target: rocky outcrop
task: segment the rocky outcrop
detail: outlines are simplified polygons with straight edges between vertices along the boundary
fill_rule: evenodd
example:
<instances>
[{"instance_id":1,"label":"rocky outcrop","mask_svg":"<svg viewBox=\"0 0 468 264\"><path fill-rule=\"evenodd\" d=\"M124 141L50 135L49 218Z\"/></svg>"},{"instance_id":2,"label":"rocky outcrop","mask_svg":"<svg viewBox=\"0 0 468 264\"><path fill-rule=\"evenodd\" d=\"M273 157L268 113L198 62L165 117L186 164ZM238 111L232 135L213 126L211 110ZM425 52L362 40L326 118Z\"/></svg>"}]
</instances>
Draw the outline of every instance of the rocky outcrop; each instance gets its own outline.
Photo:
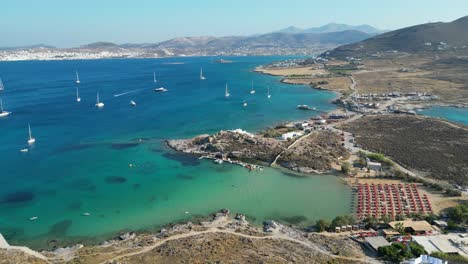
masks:
<instances>
[{"instance_id":1,"label":"rocky outcrop","mask_svg":"<svg viewBox=\"0 0 468 264\"><path fill-rule=\"evenodd\" d=\"M215 156L245 161L252 161L270 163L289 143L270 138L266 138L261 135L252 135L239 133L231 131L221 131L213 135L202 135L192 139L182 140L168 140L167 143L170 147L178 151L200 155L205 155L209 154Z\"/></svg>"}]
</instances>

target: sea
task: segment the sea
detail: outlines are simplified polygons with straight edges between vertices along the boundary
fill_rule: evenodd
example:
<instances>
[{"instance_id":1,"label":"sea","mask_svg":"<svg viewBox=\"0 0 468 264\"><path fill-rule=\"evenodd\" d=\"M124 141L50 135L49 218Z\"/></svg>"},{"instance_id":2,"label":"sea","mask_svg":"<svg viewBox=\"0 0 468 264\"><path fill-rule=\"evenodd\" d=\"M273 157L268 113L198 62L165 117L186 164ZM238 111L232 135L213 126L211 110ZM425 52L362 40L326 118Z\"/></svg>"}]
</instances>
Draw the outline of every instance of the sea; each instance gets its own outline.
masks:
<instances>
[{"instance_id":1,"label":"sea","mask_svg":"<svg viewBox=\"0 0 468 264\"><path fill-rule=\"evenodd\" d=\"M460 107L460 108L455 107L443 106L434 106L427 109L421 111L417 113L420 114L433 117L445 119L452 122L459 123L464 125L468 125L468 108L464 107L464 108Z\"/></svg>"},{"instance_id":2,"label":"sea","mask_svg":"<svg viewBox=\"0 0 468 264\"><path fill-rule=\"evenodd\" d=\"M0 119L0 231L11 244L29 246L37 249L86 242L101 242L125 231L147 231L157 230L169 224L200 219L222 208L245 214L248 220L259 225L265 220L273 219L286 223L307 226L322 218L330 219L336 216L351 213L351 190L335 175L299 175L280 169L266 168L261 172L251 172L238 166L226 164L220 165L176 152L166 147L165 140L185 138L224 130L240 128L249 132L257 132L284 121L307 119L321 112L297 110L296 105L306 104L321 111L329 111L336 108L331 102L337 95L331 92L312 89L308 86L281 84L279 78L252 72L256 66L291 57L227 57L232 63L221 64L211 57L182 57L158 59L130 59L0 62L0 74L6 90L1 95L5 110L12 112L10 116ZM75 71L80 77L79 91L82 102L76 102ZM28 148L28 123L37 142ZM95 107L97 91L105 106L102 110ZM164 87L169 91L157 94L153 88ZM231 95L228 99L223 96L226 83ZM200 67L207 79L199 80ZM256 94L250 94L252 80ZM267 88L270 87L271 99L267 98ZM130 101L135 101L136 107L130 106ZM155 71L157 83L152 82ZM27 147L29 152L20 152Z\"/></svg>"}]
</instances>

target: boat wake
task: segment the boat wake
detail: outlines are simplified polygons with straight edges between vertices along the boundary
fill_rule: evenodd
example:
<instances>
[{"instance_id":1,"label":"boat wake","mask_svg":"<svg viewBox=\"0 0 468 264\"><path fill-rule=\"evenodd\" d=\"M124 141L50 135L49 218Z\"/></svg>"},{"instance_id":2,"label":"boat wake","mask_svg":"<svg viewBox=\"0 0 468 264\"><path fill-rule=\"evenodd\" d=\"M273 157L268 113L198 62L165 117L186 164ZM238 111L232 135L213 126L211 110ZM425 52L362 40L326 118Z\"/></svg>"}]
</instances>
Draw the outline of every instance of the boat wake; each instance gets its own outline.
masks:
<instances>
[{"instance_id":1,"label":"boat wake","mask_svg":"<svg viewBox=\"0 0 468 264\"><path fill-rule=\"evenodd\" d=\"M115 96L113 97L118 97L128 94L137 92L148 89L149 88L144 88L140 89L129 91L122 93L113 95Z\"/></svg>"}]
</instances>

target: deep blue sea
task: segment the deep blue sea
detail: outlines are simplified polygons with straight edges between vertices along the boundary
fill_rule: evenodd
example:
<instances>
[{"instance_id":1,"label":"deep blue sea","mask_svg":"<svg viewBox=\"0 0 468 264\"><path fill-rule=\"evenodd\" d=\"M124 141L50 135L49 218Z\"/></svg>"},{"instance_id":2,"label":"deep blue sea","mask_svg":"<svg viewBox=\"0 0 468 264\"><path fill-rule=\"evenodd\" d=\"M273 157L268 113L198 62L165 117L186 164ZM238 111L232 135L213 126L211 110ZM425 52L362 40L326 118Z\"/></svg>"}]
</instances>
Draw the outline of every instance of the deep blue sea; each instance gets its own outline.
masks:
<instances>
[{"instance_id":1,"label":"deep blue sea","mask_svg":"<svg viewBox=\"0 0 468 264\"><path fill-rule=\"evenodd\" d=\"M45 247L53 241L72 243L110 238L121 230L155 229L169 223L188 220L226 207L235 212L245 213L254 224L270 218L302 225L312 224L317 218L330 218L350 212L350 190L333 175L301 177L278 170L267 168L261 173L251 173L240 167L215 164L173 152L165 146L163 139L185 138L220 130L241 128L254 133L282 121L306 119L315 113L295 109L298 104L307 104L323 111L335 109L330 101L336 96L330 92L311 89L307 86L281 84L279 78L251 72L256 66L286 57L233 57L231 64L217 64L210 58L128 59L68 61L44 61L0 62L0 74L6 89L1 94L5 109L13 113L0 121L0 232L13 244L23 244L38 248ZM19 151L27 146L28 122L37 141L27 154ZM79 71L81 103L75 101L75 71ZM105 105L100 111L94 107L97 90ZM169 91L165 93L154 93L153 88L165 86ZM231 98L224 98L224 86L228 82ZM199 73L201 66L208 80L199 80ZM249 94L252 80L257 94ZM157 74L158 84L153 84L153 71ZM139 91L117 97L113 96L135 90ZM130 99L137 103L137 107L129 107ZM267 99L267 86L270 86L271 99ZM241 105L244 100L249 104L246 108ZM39 218L34 221L28 220L34 216Z\"/></svg>"}]
</instances>

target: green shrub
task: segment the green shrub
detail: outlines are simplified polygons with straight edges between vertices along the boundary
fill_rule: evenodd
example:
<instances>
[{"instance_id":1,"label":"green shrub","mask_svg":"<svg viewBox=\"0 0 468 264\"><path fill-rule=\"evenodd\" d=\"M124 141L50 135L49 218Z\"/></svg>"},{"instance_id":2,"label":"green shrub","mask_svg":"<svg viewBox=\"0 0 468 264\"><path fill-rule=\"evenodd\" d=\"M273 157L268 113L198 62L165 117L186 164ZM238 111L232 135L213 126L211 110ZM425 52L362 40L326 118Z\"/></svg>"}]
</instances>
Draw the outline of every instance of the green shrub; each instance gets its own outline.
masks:
<instances>
[{"instance_id":1,"label":"green shrub","mask_svg":"<svg viewBox=\"0 0 468 264\"><path fill-rule=\"evenodd\" d=\"M321 232L325 231L329 229L331 225L330 221L322 219L321 219L317 221L315 225L316 226L318 231Z\"/></svg>"}]
</instances>

